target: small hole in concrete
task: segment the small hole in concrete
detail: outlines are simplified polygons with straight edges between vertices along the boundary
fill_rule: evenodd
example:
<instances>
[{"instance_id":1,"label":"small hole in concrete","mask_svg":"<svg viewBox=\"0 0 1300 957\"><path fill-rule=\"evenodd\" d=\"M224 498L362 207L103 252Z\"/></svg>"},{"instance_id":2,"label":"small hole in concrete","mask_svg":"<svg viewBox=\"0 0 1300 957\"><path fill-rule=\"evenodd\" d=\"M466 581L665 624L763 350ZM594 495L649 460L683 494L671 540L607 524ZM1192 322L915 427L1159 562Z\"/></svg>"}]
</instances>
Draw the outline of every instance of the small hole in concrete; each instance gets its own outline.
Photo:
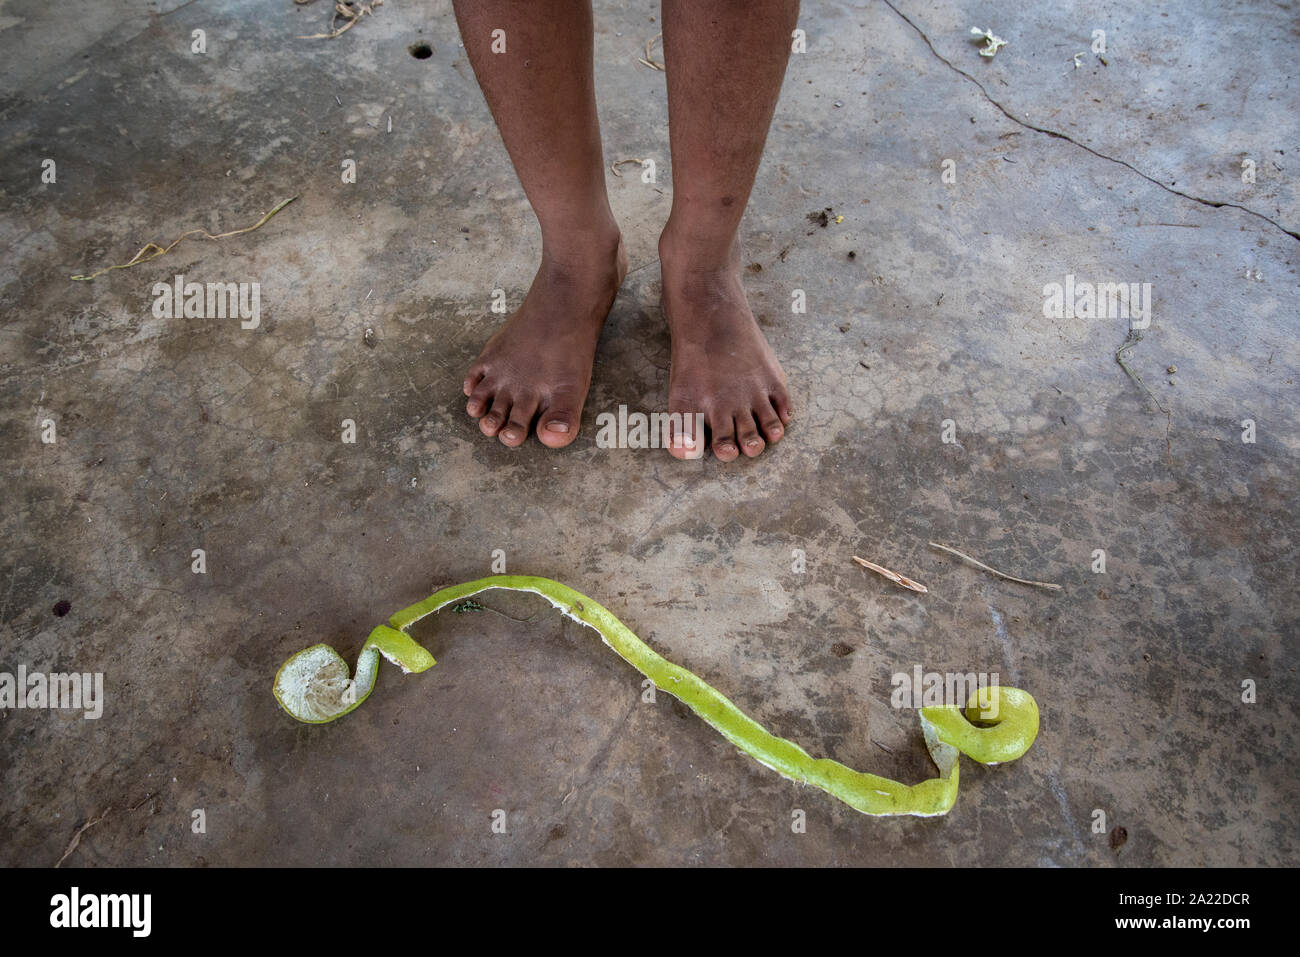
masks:
<instances>
[{"instance_id":1,"label":"small hole in concrete","mask_svg":"<svg viewBox=\"0 0 1300 957\"><path fill-rule=\"evenodd\" d=\"M58 617L64 617L71 611L71 603L65 599L59 601L54 605L52 610L54 615Z\"/></svg>"},{"instance_id":2,"label":"small hole in concrete","mask_svg":"<svg viewBox=\"0 0 1300 957\"><path fill-rule=\"evenodd\" d=\"M408 49L411 55L416 58L421 60L430 58L433 52L430 45L424 42L420 42L411 45Z\"/></svg>"}]
</instances>

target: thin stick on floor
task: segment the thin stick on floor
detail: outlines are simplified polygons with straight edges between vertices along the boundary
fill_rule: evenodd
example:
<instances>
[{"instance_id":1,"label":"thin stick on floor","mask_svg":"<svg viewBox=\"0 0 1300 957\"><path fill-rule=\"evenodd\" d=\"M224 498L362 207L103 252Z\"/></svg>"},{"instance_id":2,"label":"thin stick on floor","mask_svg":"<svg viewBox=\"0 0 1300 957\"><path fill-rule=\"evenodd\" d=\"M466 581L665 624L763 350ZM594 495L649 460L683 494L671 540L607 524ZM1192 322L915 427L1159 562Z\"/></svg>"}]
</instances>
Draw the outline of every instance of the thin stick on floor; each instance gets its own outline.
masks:
<instances>
[{"instance_id":1,"label":"thin stick on floor","mask_svg":"<svg viewBox=\"0 0 1300 957\"><path fill-rule=\"evenodd\" d=\"M78 847L84 833L102 822L117 809L110 805L96 816L91 818L76 831L65 851L53 867L59 868L62 864ZM157 795L156 791L149 794L127 810L134 811Z\"/></svg>"},{"instance_id":2,"label":"thin stick on floor","mask_svg":"<svg viewBox=\"0 0 1300 957\"><path fill-rule=\"evenodd\" d=\"M928 588L922 584L874 563L868 561L857 556L852 556L853 561L866 568L873 571L905 588L921 593L928 593Z\"/></svg>"},{"instance_id":3,"label":"thin stick on floor","mask_svg":"<svg viewBox=\"0 0 1300 957\"><path fill-rule=\"evenodd\" d=\"M1003 579L1018 583L1051 590L1062 590L1062 586L1057 584L1024 579L1007 574L989 566L954 548L931 541L928 545L952 554L983 570L987 571Z\"/></svg>"},{"instance_id":4,"label":"thin stick on floor","mask_svg":"<svg viewBox=\"0 0 1300 957\"><path fill-rule=\"evenodd\" d=\"M102 822L113 809L109 807L96 816L90 819L75 832L67 848L54 867L59 868L62 864L78 847L82 836L86 831Z\"/></svg>"},{"instance_id":5,"label":"thin stick on floor","mask_svg":"<svg viewBox=\"0 0 1300 957\"><path fill-rule=\"evenodd\" d=\"M645 58L639 58L639 62L652 69L658 71L665 71L666 67L664 63L654 60L652 52L652 45L664 35L660 33L646 41L645 48Z\"/></svg>"},{"instance_id":6,"label":"thin stick on floor","mask_svg":"<svg viewBox=\"0 0 1300 957\"><path fill-rule=\"evenodd\" d=\"M185 232L165 248L151 242L142 247L131 260L125 263L102 268L93 273L85 275L75 275L69 278L75 281L90 281L110 271L129 268L157 258L167 253L187 237L198 234L210 240L219 240L257 230L283 209L299 197L293 196L280 202L262 217L258 222L251 226L218 234L212 234L203 229L193 229Z\"/></svg>"}]
</instances>

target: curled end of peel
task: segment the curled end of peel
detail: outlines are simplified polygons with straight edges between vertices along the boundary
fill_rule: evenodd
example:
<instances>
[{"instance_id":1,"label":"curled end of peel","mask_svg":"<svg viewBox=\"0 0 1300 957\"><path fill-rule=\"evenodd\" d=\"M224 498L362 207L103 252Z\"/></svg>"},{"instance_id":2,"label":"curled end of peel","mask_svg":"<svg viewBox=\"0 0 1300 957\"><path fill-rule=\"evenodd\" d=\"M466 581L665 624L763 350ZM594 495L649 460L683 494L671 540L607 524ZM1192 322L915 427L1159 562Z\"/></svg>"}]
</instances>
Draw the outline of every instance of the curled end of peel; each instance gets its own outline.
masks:
<instances>
[{"instance_id":1,"label":"curled end of peel","mask_svg":"<svg viewBox=\"0 0 1300 957\"><path fill-rule=\"evenodd\" d=\"M350 675L346 661L327 644L317 644L290 657L277 673L273 690L277 700L286 712L299 721L316 724L329 723L353 711L373 692L380 654L408 674L425 671L436 663L432 655L402 631L384 625L374 628L359 654L355 676Z\"/></svg>"},{"instance_id":2,"label":"curled end of peel","mask_svg":"<svg viewBox=\"0 0 1300 957\"><path fill-rule=\"evenodd\" d=\"M1035 700L1029 693L1017 688L991 686L972 693L964 710L953 705L921 708L921 722L932 757L943 773L955 760L955 753L950 755L936 745L942 745L965 754L979 763L993 765L1017 759L1029 750L1037 736L1039 725L1039 711Z\"/></svg>"},{"instance_id":3,"label":"curled end of peel","mask_svg":"<svg viewBox=\"0 0 1300 957\"><path fill-rule=\"evenodd\" d=\"M367 640L365 648L373 648L402 670L404 674L422 673L436 664L434 657L425 649L404 632L385 625L375 627Z\"/></svg>"}]
</instances>

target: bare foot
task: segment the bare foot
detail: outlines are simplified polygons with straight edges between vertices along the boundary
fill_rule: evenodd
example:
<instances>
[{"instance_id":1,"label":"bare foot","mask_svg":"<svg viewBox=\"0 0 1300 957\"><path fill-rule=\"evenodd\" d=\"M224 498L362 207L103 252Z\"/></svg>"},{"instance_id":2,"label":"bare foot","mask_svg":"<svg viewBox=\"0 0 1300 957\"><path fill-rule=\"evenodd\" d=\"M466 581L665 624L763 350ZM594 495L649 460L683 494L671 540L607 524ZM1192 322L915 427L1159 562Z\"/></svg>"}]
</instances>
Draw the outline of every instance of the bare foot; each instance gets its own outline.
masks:
<instances>
[{"instance_id":1,"label":"bare foot","mask_svg":"<svg viewBox=\"0 0 1300 957\"><path fill-rule=\"evenodd\" d=\"M663 278L662 305L671 332L671 368L669 390L669 413L704 413L715 456L722 462L734 460L741 452L750 457L758 456L768 444L779 441L792 417L785 375L748 306L742 287L738 246L722 265L703 266L689 251L675 248L666 236L659 244ZM686 458L692 449L673 444L668 451L676 458Z\"/></svg>"},{"instance_id":2,"label":"bare foot","mask_svg":"<svg viewBox=\"0 0 1300 957\"><path fill-rule=\"evenodd\" d=\"M535 425L539 441L551 448L563 448L576 438L590 382L595 351L603 325L627 270L627 255L616 228L611 237L593 241L587 250L565 256L562 262L543 252L543 260L522 305L491 338L465 378L463 390L468 399L466 413L479 420L480 431L512 447L522 445Z\"/></svg>"}]
</instances>

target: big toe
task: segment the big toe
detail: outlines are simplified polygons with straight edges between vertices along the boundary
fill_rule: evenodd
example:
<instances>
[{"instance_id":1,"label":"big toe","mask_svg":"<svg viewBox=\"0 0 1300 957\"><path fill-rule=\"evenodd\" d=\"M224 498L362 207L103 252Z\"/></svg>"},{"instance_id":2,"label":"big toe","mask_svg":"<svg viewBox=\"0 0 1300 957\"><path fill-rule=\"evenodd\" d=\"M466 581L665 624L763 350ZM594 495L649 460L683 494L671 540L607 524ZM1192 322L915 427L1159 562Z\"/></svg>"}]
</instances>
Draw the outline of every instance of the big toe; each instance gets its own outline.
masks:
<instances>
[{"instance_id":1,"label":"big toe","mask_svg":"<svg viewBox=\"0 0 1300 957\"><path fill-rule=\"evenodd\" d=\"M538 420L537 432L538 438L547 447L556 449L565 447L576 439L581 417L581 401L570 395L558 394L542 410Z\"/></svg>"},{"instance_id":2,"label":"big toe","mask_svg":"<svg viewBox=\"0 0 1300 957\"><path fill-rule=\"evenodd\" d=\"M704 417L696 414L678 412L669 416L669 431L668 452L675 458L683 460L693 460L702 457L705 445Z\"/></svg>"}]
</instances>

